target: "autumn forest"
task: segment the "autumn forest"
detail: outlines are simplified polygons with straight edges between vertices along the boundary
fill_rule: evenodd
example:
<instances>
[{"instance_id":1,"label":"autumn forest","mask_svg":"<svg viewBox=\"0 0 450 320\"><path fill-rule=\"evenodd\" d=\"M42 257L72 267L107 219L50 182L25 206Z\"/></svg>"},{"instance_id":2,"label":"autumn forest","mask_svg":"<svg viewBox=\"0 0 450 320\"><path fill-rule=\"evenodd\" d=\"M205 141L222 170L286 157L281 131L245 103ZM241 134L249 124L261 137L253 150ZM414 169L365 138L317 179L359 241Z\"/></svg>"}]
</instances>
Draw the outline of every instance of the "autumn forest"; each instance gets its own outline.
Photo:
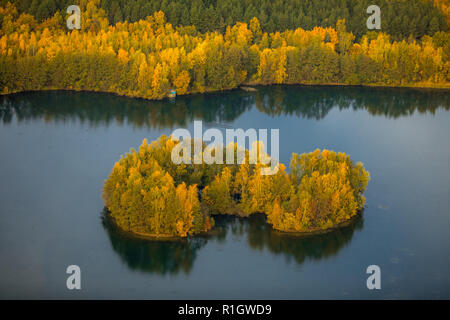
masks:
<instances>
[{"instance_id":1,"label":"autumn forest","mask_svg":"<svg viewBox=\"0 0 450 320\"><path fill-rule=\"evenodd\" d=\"M280 84L396 86L449 88L450 66L450 43L448 27L448 7L445 1L380 1L383 18L382 30L367 30L366 23L368 2L348 0L322 1L201 1L147 1L84 0L78 2L81 17L80 28L69 30L66 25L68 1L35 1L0 2L0 90L4 94L26 91L53 90L97 91L142 98L160 100L174 93L181 95L217 91L250 86ZM149 144L145 139L138 151L132 150L116 163L104 186L103 195L105 204L116 224L124 230L143 235L184 237L205 232L214 227L214 214L246 216L256 212L264 213L274 229L289 232L308 232L329 229L349 220L362 210L365 202L363 194L369 181L369 174L360 163L353 163L348 155L324 149L301 155L293 153L288 174L284 165L280 163L278 173L272 176L260 175L261 162L250 166L248 159L241 165L174 165L170 160L170 154L177 143L167 136Z\"/></svg>"},{"instance_id":2,"label":"autumn forest","mask_svg":"<svg viewBox=\"0 0 450 320\"><path fill-rule=\"evenodd\" d=\"M450 213L450 0L0 0L0 256L0 300L41 300L154 300L163 313L172 316L273 315L286 310L284 301L291 301L298 314L298 300L450 300ZM173 308L158 301L174 299ZM238 305L239 299L256 301Z\"/></svg>"},{"instance_id":3,"label":"autumn forest","mask_svg":"<svg viewBox=\"0 0 450 320\"><path fill-rule=\"evenodd\" d=\"M445 13L448 9L443 2L420 1L410 9L401 6L401 1L394 1L386 12L392 12L392 5L404 14L418 12L427 23L422 25L412 16L411 23L416 31L407 35L391 21L380 31L362 32L348 13L333 12L333 23L325 23L316 12L319 1L313 1L311 6L301 12L311 12L312 21L305 24L293 22L274 9L269 17L255 9L253 18L230 11L230 17L218 9L223 1L217 1L209 7L221 14L216 18L228 25L218 28L205 27L202 19L195 20L192 14L190 19L177 18L175 7L181 4L174 0L173 5L164 7L168 3L163 1L158 9L168 9L164 11L149 12L149 16L129 15L124 3L93 0L81 2L81 30L66 29L63 5L42 7L32 0L32 6L25 6L24 1L6 2L0 9L0 87L3 94L24 91L58 89L100 91L150 99L162 99L174 88L179 95L230 89L245 85L292 84L317 84L448 87L450 46ZM363 10L360 22L364 27L366 15ZM296 1L287 1L287 7ZM190 7L191 13L197 9Z\"/></svg>"},{"instance_id":4,"label":"autumn forest","mask_svg":"<svg viewBox=\"0 0 450 320\"><path fill-rule=\"evenodd\" d=\"M355 217L364 208L365 200L363 194L371 177L361 163L354 163L347 154L324 150L300 155L293 153L290 165L290 173L286 173L284 164L279 164L279 169L274 175L263 175L260 169L268 165L261 159L268 155L258 152L257 161L251 161L252 154L248 149L244 151L244 162L240 164L174 164L171 160L171 153L187 141L180 142L164 135L149 144L145 138L138 150L132 149L115 164L104 186L103 197L113 220L121 229L141 236L162 237L184 237L209 231L214 225L214 215L234 215L246 217L254 213L264 213L267 217L267 221L274 229L286 232L307 233L324 231L339 226ZM220 151L203 143L202 156ZM236 159L240 146L234 143L234 154ZM263 146L260 142L251 147L262 150ZM233 148L233 144L226 147Z\"/></svg>"}]
</instances>

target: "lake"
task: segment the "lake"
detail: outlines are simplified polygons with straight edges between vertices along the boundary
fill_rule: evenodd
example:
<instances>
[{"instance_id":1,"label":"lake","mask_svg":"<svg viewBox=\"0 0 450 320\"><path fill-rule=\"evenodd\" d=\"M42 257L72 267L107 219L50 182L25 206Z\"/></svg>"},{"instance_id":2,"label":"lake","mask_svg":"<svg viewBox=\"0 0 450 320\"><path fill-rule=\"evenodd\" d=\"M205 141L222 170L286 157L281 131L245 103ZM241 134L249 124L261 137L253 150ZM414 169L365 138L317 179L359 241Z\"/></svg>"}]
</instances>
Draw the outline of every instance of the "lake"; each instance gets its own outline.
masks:
<instances>
[{"instance_id":1,"label":"lake","mask_svg":"<svg viewBox=\"0 0 450 320\"><path fill-rule=\"evenodd\" d=\"M0 97L0 298L37 298L88 299L95 298L194 299L353 299L450 299L450 91L441 90L311 86L272 86L257 88L256 93L237 90L221 93L178 97L174 100L148 101L100 93L60 92L25 93ZM115 162L132 147L137 148L145 137L151 141L178 128L193 129L193 120L202 120L204 128L274 128L280 130L280 161L288 165L292 152L302 153L324 148L345 152L355 161L362 161L372 176L366 192L366 206L361 216L348 226L323 235L300 237L273 231L261 214L246 218L216 216L216 225L211 234L177 241L152 241L132 238L118 231L103 215L102 187ZM66 268L73 263L81 268L81 290L68 290ZM366 268L374 264L381 267L381 290L368 290Z\"/></svg>"}]
</instances>

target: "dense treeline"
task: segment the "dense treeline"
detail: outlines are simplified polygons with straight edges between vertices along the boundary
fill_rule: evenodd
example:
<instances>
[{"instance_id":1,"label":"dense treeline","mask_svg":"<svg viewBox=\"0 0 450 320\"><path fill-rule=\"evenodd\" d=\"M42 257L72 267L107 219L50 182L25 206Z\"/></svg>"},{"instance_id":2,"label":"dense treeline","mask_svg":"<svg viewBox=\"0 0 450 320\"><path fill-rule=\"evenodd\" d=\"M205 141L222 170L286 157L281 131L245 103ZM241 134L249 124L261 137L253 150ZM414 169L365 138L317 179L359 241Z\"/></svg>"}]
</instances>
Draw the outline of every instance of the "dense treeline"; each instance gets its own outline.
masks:
<instances>
[{"instance_id":1,"label":"dense treeline","mask_svg":"<svg viewBox=\"0 0 450 320\"><path fill-rule=\"evenodd\" d=\"M405 39L411 36L418 39L425 35L431 36L438 31L447 31L448 26L443 11L448 14L446 1L435 0L436 6L429 0L318 0L307 1L299 0L194 0L100 0L100 6L105 11L110 24L127 21L136 22L158 11L166 12L168 22L175 26L183 25L188 26L193 25L201 32L214 31L225 32L226 26L241 22L249 22L253 17L257 17L264 32L273 32L299 28L310 30L317 26L335 28L339 19L345 19L349 30L359 38L366 33L366 22L368 15L365 11L369 5L376 4L381 8L382 16L382 31L389 34L396 40ZM57 11L63 16L67 7L72 4L79 4L84 7L87 0L14 0L13 3L23 12L33 15L40 22L52 17ZM1 0L5 4L7 0Z\"/></svg>"},{"instance_id":2,"label":"dense treeline","mask_svg":"<svg viewBox=\"0 0 450 320\"><path fill-rule=\"evenodd\" d=\"M325 150L299 155L294 153L290 166L291 172L287 175L284 165L279 164L279 169L274 175L264 175L261 169L269 165L261 163L266 156L259 151L256 163L251 161L253 152L244 150L244 163L231 165L214 163L188 164L183 163L176 165L172 160L172 153L182 144L164 135L149 145L145 139L137 152L133 150L115 164L109 178L105 181L103 197L111 216L120 228L135 233L156 236L175 236L184 237L204 232L213 227L214 221L210 216L216 214L229 214L245 216L258 212L267 214L267 220L275 229L290 232L307 232L332 228L352 218L363 208L365 201L363 195L369 180L369 174L360 163L354 164L346 154ZM218 149L203 144L203 159L209 154L220 152L226 153L225 149ZM234 144L234 159L237 159L239 147ZM261 152L261 145L256 144L251 148L258 148Z\"/></svg>"},{"instance_id":3,"label":"dense treeline","mask_svg":"<svg viewBox=\"0 0 450 320\"><path fill-rule=\"evenodd\" d=\"M106 91L131 96L158 99L165 97L171 88L175 88L178 94L185 94L234 88L242 84L306 83L311 84L374 84L394 86L409 85L418 86L448 86L450 64L448 60L450 50L448 33L437 32L433 38L426 36L419 42L393 42L388 35L382 33L366 36L358 43L354 41L354 35L346 31L344 21L338 22L337 29L316 27L311 31L299 29L273 33L263 33L257 18L252 19L249 25L242 22L227 28L225 34L215 33L198 34L192 27L175 28L165 21L165 16L161 11L136 23L119 23L114 26L109 26L104 12L96 6L95 1L90 1L82 15L84 30L68 32L58 27L58 15L38 25L32 16L18 13L15 7L8 5L0 10L2 25L0 33L0 87L3 93L32 90L63 89Z\"/></svg>"}]
</instances>

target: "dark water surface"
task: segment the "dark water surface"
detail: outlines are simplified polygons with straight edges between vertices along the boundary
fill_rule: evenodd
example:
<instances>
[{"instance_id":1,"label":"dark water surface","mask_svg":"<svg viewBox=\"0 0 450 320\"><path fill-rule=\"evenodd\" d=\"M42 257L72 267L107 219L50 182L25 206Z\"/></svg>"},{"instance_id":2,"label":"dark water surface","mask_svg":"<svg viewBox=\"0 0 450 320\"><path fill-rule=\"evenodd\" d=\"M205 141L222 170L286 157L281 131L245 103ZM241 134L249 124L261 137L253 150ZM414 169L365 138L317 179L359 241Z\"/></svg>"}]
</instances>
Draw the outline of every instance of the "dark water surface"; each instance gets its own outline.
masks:
<instances>
[{"instance_id":1,"label":"dark water surface","mask_svg":"<svg viewBox=\"0 0 450 320\"><path fill-rule=\"evenodd\" d=\"M450 91L403 89L273 86L250 92L237 90L224 93L179 97L174 101L152 102L96 93L53 92L19 94L0 98L0 298L173 298L177 299L228 298L420 298L450 298ZM287 165L292 152L301 153L323 148L346 152L356 161L362 161L372 176L366 194L367 204L362 216L349 226L324 235L300 238L274 232L259 214L246 219L218 217L212 235L178 241L158 242L130 238L103 219L102 187L115 161L132 147L138 147L144 138L152 140L179 127L193 128L193 120L203 120L204 128L280 128L280 160ZM382 289L369 291L366 286L366 267L372 264L381 266ZM66 267L72 264L80 265L82 289L70 291L66 288Z\"/></svg>"}]
</instances>

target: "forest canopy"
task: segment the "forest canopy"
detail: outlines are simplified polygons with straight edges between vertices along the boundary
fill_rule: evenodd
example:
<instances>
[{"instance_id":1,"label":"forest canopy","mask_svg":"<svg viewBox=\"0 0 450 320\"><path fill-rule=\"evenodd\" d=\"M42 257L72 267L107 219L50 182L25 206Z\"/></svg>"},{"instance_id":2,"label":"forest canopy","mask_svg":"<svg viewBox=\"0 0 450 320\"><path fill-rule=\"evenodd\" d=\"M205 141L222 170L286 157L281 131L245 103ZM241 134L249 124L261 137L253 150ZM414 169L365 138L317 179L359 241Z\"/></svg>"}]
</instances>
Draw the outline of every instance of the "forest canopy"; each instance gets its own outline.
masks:
<instances>
[{"instance_id":1,"label":"forest canopy","mask_svg":"<svg viewBox=\"0 0 450 320\"><path fill-rule=\"evenodd\" d=\"M105 11L109 24L113 25L119 22L137 22L158 11L165 12L168 22L175 26L194 26L201 32L217 31L223 33L227 26L240 22L249 23L254 16L259 20L263 32L274 32L300 28L311 31L314 27L329 27L336 28L338 20L345 19L348 29L359 39L367 32L365 22L368 16L365 9L374 3L380 7L382 14L382 31L389 34L396 40L407 39L411 37L418 39L425 35L433 36L435 32L448 30L448 19L448 2L440 0L329 0L274 0L162 0L99 0L99 6ZM12 0L20 13L24 12L32 15L40 22L52 17L57 11L62 17L69 5L76 4L82 6L86 6L87 0ZM7 1L1 0L4 6Z\"/></svg>"},{"instance_id":2,"label":"forest canopy","mask_svg":"<svg viewBox=\"0 0 450 320\"><path fill-rule=\"evenodd\" d=\"M114 25L109 25L106 12L98 6L99 0L92 0L87 3L82 15L82 29L69 31L64 26L64 18L58 13L40 23L31 15L22 13L10 4L0 8L0 91L6 93L35 90L60 89L99 91L116 93L122 95L152 99L164 99L173 88L178 95L236 88L241 85L292 84L330 84L449 87L450 53L450 41L448 32L439 31L432 36L423 36L418 42L414 39L393 41L390 35L380 32L370 32L356 42L354 33L347 31L345 20L338 20L336 29L329 27L315 27L310 31L300 28L279 32L265 33L258 18L254 17L247 23L238 22L232 26L227 26L224 33L214 32L199 33L194 26L176 27L167 22L167 17L161 10L137 22L120 22Z\"/></svg>"},{"instance_id":3,"label":"forest canopy","mask_svg":"<svg viewBox=\"0 0 450 320\"><path fill-rule=\"evenodd\" d=\"M370 176L361 163L353 163L347 154L326 150L319 150L303 155L293 154L290 166L291 172L286 174L284 165L280 163L278 172L273 175L262 175L260 168L264 166L261 162L250 164L248 150L245 151L245 160L243 164L188 164L174 165L171 161L171 152L178 142L164 135L149 145L145 139L137 152L133 149L115 164L109 177L105 182L103 195L106 207L117 225L124 230L137 234L161 237L184 237L208 231L214 226L213 214L230 214L244 217L254 213L264 213L274 229L287 232L308 232L328 229L338 226L356 216L363 208L365 201L363 194L367 186Z\"/></svg>"}]
</instances>

